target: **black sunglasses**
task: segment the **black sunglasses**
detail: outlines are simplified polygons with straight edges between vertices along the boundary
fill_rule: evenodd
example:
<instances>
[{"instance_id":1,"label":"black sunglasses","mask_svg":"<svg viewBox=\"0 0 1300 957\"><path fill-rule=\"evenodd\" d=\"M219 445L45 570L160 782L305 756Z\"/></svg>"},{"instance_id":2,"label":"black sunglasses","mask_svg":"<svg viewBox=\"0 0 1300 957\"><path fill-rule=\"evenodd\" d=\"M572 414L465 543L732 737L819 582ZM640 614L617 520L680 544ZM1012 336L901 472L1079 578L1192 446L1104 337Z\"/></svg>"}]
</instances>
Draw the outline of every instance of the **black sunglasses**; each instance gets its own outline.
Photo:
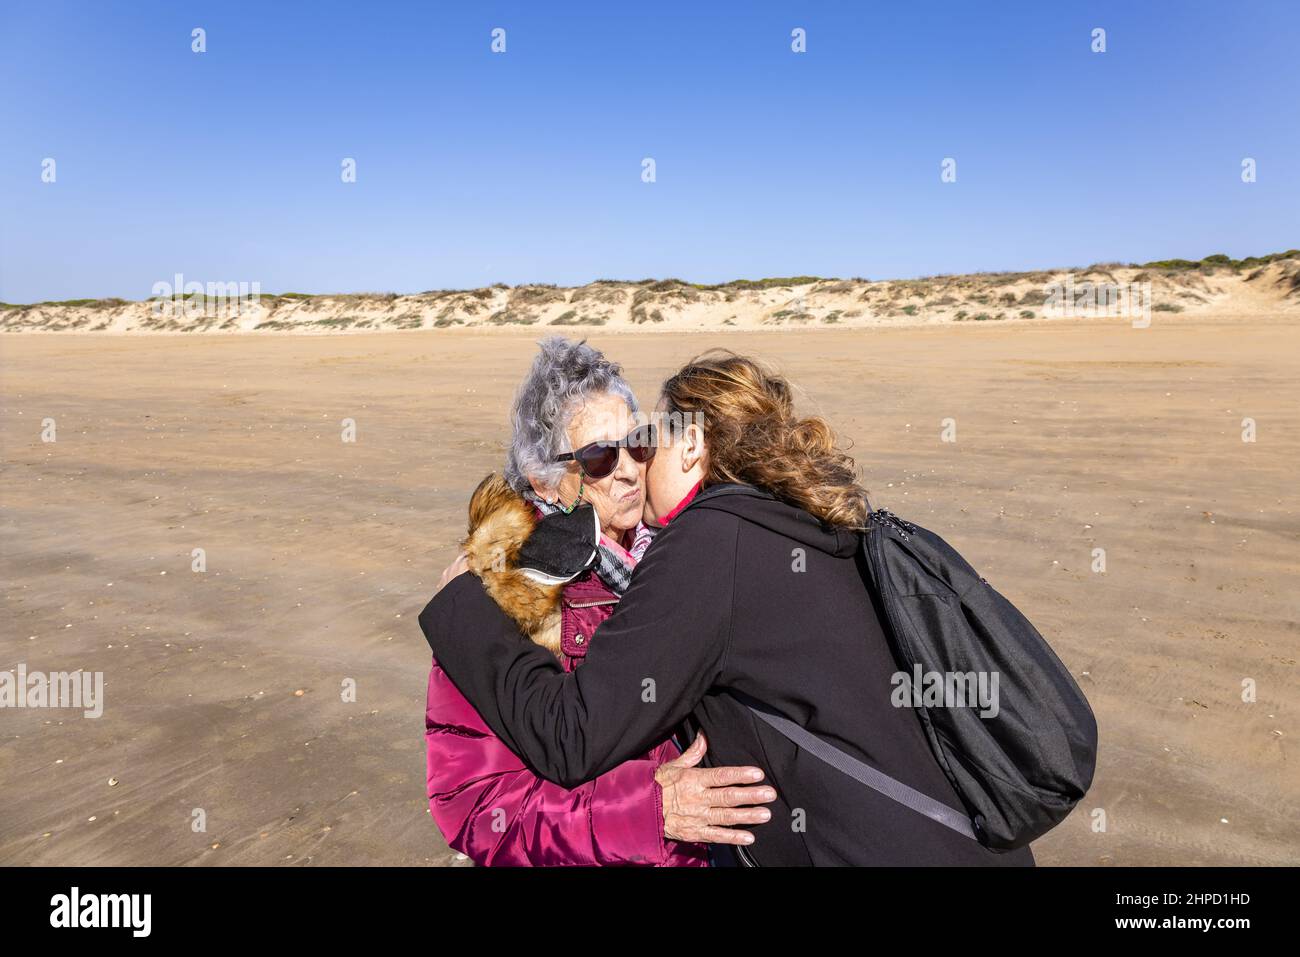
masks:
<instances>
[{"instance_id":1,"label":"black sunglasses","mask_svg":"<svg viewBox=\"0 0 1300 957\"><path fill-rule=\"evenodd\" d=\"M599 480L609 475L617 466L621 449L625 448L636 463L646 463L653 458L657 450L657 429L652 423L634 429L622 440L598 441L585 445L573 452L561 454L555 458L555 462L576 461L586 477L592 480Z\"/></svg>"}]
</instances>

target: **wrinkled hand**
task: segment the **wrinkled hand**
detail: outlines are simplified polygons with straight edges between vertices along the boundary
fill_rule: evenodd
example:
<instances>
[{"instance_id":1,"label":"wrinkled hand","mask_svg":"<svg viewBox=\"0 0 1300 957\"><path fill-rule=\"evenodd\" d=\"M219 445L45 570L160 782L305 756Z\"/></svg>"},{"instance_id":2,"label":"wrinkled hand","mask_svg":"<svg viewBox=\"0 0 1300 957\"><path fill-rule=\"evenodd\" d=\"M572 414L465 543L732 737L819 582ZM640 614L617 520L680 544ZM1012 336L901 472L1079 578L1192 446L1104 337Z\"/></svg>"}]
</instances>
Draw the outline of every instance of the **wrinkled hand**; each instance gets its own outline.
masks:
<instances>
[{"instance_id":1,"label":"wrinkled hand","mask_svg":"<svg viewBox=\"0 0 1300 957\"><path fill-rule=\"evenodd\" d=\"M440 579L435 593L440 592L452 579L469 570L467 555L463 552L458 554L451 564L444 570Z\"/></svg>"},{"instance_id":2,"label":"wrinkled hand","mask_svg":"<svg viewBox=\"0 0 1300 957\"><path fill-rule=\"evenodd\" d=\"M753 833L734 827L741 824L761 824L771 819L771 813L767 808L752 806L775 801L777 792L769 786L750 786L763 779L763 771L754 767L696 768L708 750L704 734L700 733L686 751L677 758L657 767L655 776L662 789L665 837L671 840L739 845L754 843Z\"/></svg>"}]
</instances>

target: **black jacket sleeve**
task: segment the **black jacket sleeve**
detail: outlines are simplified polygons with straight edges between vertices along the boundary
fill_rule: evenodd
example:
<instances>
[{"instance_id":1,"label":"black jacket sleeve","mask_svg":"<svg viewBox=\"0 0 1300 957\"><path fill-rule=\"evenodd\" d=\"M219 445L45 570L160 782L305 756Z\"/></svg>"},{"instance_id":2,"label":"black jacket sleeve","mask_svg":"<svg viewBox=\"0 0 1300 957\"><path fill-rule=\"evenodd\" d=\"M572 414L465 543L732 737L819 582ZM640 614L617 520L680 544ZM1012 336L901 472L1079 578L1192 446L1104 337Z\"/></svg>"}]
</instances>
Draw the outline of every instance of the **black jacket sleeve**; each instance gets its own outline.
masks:
<instances>
[{"instance_id":1,"label":"black jacket sleeve","mask_svg":"<svg viewBox=\"0 0 1300 957\"><path fill-rule=\"evenodd\" d=\"M614 614L599 627L583 665L567 675L551 652L521 637L516 625L498 608L475 577L466 573L449 583L424 609L419 621L437 661L497 735L539 775L564 787L576 787L666 739L718 679L729 642L739 519L715 510L686 511L653 543Z\"/></svg>"}]
</instances>

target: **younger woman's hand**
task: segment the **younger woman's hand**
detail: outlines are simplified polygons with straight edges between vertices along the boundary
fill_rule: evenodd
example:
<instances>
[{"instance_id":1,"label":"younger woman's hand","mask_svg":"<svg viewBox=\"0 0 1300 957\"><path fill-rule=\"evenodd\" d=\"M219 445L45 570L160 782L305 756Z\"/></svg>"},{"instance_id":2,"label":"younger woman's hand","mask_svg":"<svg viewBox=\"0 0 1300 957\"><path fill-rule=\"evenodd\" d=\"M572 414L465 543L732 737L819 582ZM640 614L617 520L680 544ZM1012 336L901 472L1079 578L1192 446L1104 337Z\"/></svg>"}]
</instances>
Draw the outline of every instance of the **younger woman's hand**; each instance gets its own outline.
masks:
<instances>
[{"instance_id":1,"label":"younger woman's hand","mask_svg":"<svg viewBox=\"0 0 1300 957\"><path fill-rule=\"evenodd\" d=\"M752 844L754 839L751 832L734 827L743 824L761 824L771 819L768 808L753 806L775 801L777 792L768 785L753 786L764 777L762 770L754 767L732 767L702 768L696 767L706 754L707 741L701 732L681 756L659 766L655 773L663 795L664 835L670 840L740 845Z\"/></svg>"},{"instance_id":2,"label":"younger woman's hand","mask_svg":"<svg viewBox=\"0 0 1300 957\"><path fill-rule=\"evenodd\" d=\"M435 594L440 591L453 579L469 569L467 555L462 551L446 568L443 572L438 584Z\"/></svg>"}]
</instances>

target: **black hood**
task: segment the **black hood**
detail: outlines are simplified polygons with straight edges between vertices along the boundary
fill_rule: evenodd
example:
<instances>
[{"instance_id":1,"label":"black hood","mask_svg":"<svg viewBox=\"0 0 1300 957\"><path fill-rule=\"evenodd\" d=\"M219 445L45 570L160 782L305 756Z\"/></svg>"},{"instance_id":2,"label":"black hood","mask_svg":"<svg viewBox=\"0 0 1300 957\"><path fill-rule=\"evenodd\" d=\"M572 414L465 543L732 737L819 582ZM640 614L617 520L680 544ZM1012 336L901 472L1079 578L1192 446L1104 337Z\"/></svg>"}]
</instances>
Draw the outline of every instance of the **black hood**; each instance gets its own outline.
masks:
<instances>
[{"instance_id":1,"label":"black hood","mask_svg":"<svg viewBox=\"0 0 1300 957\"><path fill-rule=\"evenodd\" d=\"M790 539L800 544L837 557L852 556L860 546L860 534L854 530L828 526L803 509L780 501L770 493L752 486L732 483L724 483L703 489L688 505L685 511L698 507L718 508Z\"/></svg>"}]
</instances>

